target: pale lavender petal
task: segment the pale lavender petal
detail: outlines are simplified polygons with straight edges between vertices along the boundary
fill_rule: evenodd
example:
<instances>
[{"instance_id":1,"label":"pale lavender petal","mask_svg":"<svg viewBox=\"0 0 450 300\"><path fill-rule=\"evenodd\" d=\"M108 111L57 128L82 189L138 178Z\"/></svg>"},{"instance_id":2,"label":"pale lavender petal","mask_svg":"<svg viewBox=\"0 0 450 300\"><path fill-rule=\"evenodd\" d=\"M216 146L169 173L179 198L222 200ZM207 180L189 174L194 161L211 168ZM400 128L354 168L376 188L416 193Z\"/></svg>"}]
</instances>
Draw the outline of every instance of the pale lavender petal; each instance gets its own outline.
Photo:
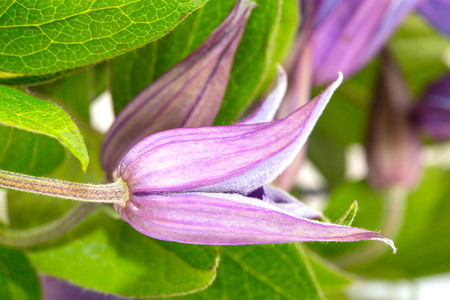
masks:
<instances>
[{"instance_id":1,"label":"pale lavender petal","mask_svg":"<svg viewBox=\"0 0 450 300\"><path fill-rule=\"evenodd\" d=\"M254 113L237 123L238 124L253 124L267 122L272 121L285 95L287 86L287 77L286 73L282 67L279 65L277 66L278 74L278 81L277 85L273 91L264 99L261 105Z\"/></svg>"},{"instance_id":2,"label":"pale lavender petal","mask_svg":"<svg viewBox=\"0 0 450 300\"><path fill-rule=\"evenodd\" d=\"M348 76L356 72L361 68L378 52L401 22L422 0L347 0L338 2L330 0L329 8L321 2L316 3L326 7L325 14L318 14L323 10L317 10L317 18L321 18L311 33L314 57L313 62L313 83L318 86L331 81L338 70Z\"/></svg>"},{"instance_id":3,"label":"pale lavender petal","mask_svg":"<svg viewBox=\"0 0 450 300\"><path fill-rule=\"evenodd\" d=\"M140 232L156 239L186 243L197 244L226 245L255 244L294 242L305 241L337 241L344 242L364 240L382 240L396 250L391 241L379 233L362 229L326 223L300 218L284 211L269 203L237 194L209 193L177 193L175 194L153 194L138 196L132 195L125 208L116 205L115 207L123 219Z\"/></svg>"},{"instance_id":4,"label":"pale lavender petal","mask_svg":"<svg viewBox=\"0 0 450 300\"><path fill-rule=\"evenodd\" d=\"M284 211L289 213L298 217L310 219L322 219L323 215L321 212L311 208L288 193L283 190L277 188L273 186L267 185L266 186L259 188L246 196L256 198L269 203L276 206Z\"/></svg>"},{"instance_id":5,"label":"pale lavender petal","mask_svg":"<svg viewBox=\"0 0 450 300\"><path fill-rule=\"evenodd\" d=\"M438 140L446 140L450 139L450 75L446 75L428 88L421 100L417 105L414 112L415 118L415 124L424 130L434 138Z\"/></svg>"},{"instance_id":6,"label":"pale lavender petal","mask_svg":"<svg viewBox=\"0 0 450 300\"><path fill-rule=\"evenodd\" d=\"M440 31L446 35L450 36L450 0L426 0L423 4L419 6L419 11L428 21L430 23Z\"/></svg>"},{"instance_id":7,"label":"pale lavender petal","mask_svg":"<svg viewBox=\"0 0 450 300\"><path fill-rule=\"evenodd\" d=\"M342 81L342 73L338 79L318 96L284 119L275 122L261 123L257 124L175 129L155 134L145 139L133 147L124 158L114 174L114 179L120 177L128 184L131 193L173 192L188 191L231 192L246 194L263 185L270 183L288 166L302 147L334 91Z\"/></svg>"},{"instance_id":8,"label":"pale lavender petal","mask_svg":"<svg viewBox=\"0 0 450 300\"><path fill-rule=\"evenodd\" d=\"M254 3L243 0L238 2L228 16L221 24L208 38L205 42L184 60L169 70L139 94L120 112L112 126L105 136L103 142L101 159L102 165L109 177L125 153L135 144L149 135L164 130L181 127L191 127L211 125L221 104L228 82L229 76L235 53Z\"/></svg>"},{"instance_id":9,"label":"pale lavender petal","mask_svg":"<svg viewBox=\"0 0 450 300\"><path fill-rule=\"evenodd\" d=\"M393 186L400 186L409 188L415 185L420 176L421 170L421 145L417 129L411 121L411 109L413 104L409 89L401 73L401 71L392 60L388 53L383 52L382 59L382 70L376 92L371 111L367 145L367 156L369 171L369 180L372 185L379 188L389 188Z\"/></svg>"}]
</instances>

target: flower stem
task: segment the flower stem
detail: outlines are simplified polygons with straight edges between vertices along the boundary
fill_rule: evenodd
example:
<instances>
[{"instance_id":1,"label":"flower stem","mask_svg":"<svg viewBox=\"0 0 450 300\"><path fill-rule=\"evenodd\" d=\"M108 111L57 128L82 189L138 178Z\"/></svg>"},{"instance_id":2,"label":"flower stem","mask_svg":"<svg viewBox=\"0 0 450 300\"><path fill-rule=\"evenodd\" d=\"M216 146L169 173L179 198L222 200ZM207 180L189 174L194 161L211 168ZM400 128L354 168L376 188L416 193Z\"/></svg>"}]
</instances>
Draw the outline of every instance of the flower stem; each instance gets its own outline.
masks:
<instances>
[{"instance_id":1,"label":"flower stem","mask_svg":"<svg viewBox=\"0 0 450 300\"><path fill-rule=\"evenodd\" d=\"M68 182L57 180L14 173L0 170L0 187L22 191L68 199L90 202L105 203L115 203L124 206L129 197L127 184L121 180L115 182L110 184L105 184L99 185L80 183Z\"/></svg>"},{"instance_id":2,"label":"flower stem","mask_svg":"<svg viewBox=\"0 0 450 300\"><path fill-rule=\"evenodd\" d=\"M48 224L38 227L26 230L0 229L0 243L2 244L19 248L26 248L39 245L52 240L62 235L73 228L92 213L98 208L98 204L86 203L80 203L69 211L62 217Z\"/></svg>"}]
</instances>

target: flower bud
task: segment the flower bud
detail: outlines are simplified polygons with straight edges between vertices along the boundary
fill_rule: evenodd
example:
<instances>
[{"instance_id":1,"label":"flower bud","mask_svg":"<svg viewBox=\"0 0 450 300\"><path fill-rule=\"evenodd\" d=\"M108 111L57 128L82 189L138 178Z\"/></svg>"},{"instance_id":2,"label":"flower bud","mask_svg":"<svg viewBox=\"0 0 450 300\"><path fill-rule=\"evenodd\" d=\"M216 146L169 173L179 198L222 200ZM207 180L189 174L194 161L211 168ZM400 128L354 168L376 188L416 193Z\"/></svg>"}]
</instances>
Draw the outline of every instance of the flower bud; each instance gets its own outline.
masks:
<instances>
[{"instance_id":1,"label":"flower bud","mask_svg":"<svg viewBox=\"0 0 450 300\"><path fill-rule=\"evenodd\" d=\"M394 186L409 187L414 186L420 176L421 166L421 146L417 129L411 121L411 110L413 102L408 88L400 71L386 51L383 55L382 68L378 85L376 91L375 98L372 104L367 145L367 155L369 171L369 180L372 185L378 188L386 188Z\"/></svg>"}]
</instances>

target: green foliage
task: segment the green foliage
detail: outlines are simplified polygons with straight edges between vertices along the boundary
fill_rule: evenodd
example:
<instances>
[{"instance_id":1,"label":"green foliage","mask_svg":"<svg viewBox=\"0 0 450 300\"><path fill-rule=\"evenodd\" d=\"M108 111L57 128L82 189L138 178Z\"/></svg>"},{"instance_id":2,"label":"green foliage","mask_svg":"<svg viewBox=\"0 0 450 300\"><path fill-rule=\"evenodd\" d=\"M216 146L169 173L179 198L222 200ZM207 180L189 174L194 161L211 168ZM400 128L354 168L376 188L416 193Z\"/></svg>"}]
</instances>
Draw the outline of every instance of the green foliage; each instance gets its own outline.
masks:
<instances>
[{"instance_id":1,"label":"green foliage","mask_svg":"<svg viewBox=\"0 0 450 300\"><path fill-rule=\"evenodd\" d=\"M65 155L64 148L56 140L46 136L35 134L12 127L0 126L0 169L33 175L42 175L47 174L59 166L62 162Z\"/></svg>"},{"instance_id":2,"label":"green foliage","mask_svg":"<svg viewBox=\"0 0 450 300\"><path fill-rule=\"evenodd\" d=\"M195 291L209 286L215 275L217 263L215 249L210 246L199 246L165 242L153 239L139 233L122 220L115 220L100 212L85 221L82 225L62 238L50 243L45 246L28 251L27 255L34 267L46 274L65 279L82 286L99 291L112 293L127 296L145 297L164 296Z\"/></svg>"},{"instance_id":3,"label":"green foliage","mask_svg":"<svg viewBox=\"0 0 450 300\"><path fill-rule=\"evenodd\" d=\"M40 294L39 280L36 272L30 265L29 261L21 251L4 247L0 247L0 299L5 300L36 300L41 299Z\"/></svg>"},{"instance_id":4,"label":"green foliage","mask_svg":"<svg viewBox=\"0 0 450 300\"><path fill-rule=\"evenodd\" d=\"M99 64L78 72L69 75L53 82L29 87L32 92L40 95L40 98L49 99L63 105L72 115L88 123L90 122L89 104L107 88L107 65L105 64Z\"/></svg>"},{"instance_id":5,"label":"green foliage","mask_svg":"<svg viewBox=\"0 0 450 300\"><path fill-rule=\"evenodd\" d=\"M257 7L253 9L240 44L236 53L226 94L220 111L216 121L217 124L229 124L233 122L249 102L253 101L265 89L275 70L275 64L281 62L289 47L295 31L297 12L296 1L292 0L284 1L274 1L258 0ZM203 7L191 15L173 31L163 38L137 50L115 59L112 64L111 73L111 88L116 113L120 111L129 101L143 89L162 74L196 49L221 22L225 18L236 0L211 0Z\"/></svg>"},{"instance_id":6,"label":"green foliage","mask_svg":"<svg viewBox=\"0 0 450 300\"><path fill-rule=\"evenodd\" d=\"M61 216L71 208L77 204L76 202L47 196L10 190L8 193L8 207L10 219L9 227L16 229L25 229L46 224ZM67 155L62 163L47 176L53 178L62 178L68 181L77 182L98 183L103 181L104 173L101 167L98 159L94 159L89 165L85 174L79 167L79 162L73 155ZM80 127L86 142L87 148L92 157L100 157L100 143L101 135L94 132L83 127ZM55 140L42 136L50 140L60 148L62 148ZM35 137L40 136L27 133ZM51 161L50 157L46 159Z\"/></svg>"},{"instance_id":7,"label":"green foliage","mask_svg":"<svg viewBox=\"0 0 450 300\"><path fill-rule=\"evenodd\" d=\"M446 237L450 222L448 216L450 209L448 201L450 194L448 183L450 176L448 171L437 169L430 169L426 172L421 186L406 199L404 212L400 211L392 217L396 219L400 218L401 229L396 238L392 236L399 252L393 255L386 246L382 247L370 256L360 262L359 257L367 247L374 247L375 241L352 243L330 243L324 244L310 243L310 247L336 262L344 264L348 270L366 276L389 279L412 278L450 271L450 258L448 250L450 242ZM385 219L392 205L388 202L399 199L389 199L388 194L382 193L375 194L365 183L343 183L333 194L329 206L324 213L332 219L339 216L339 212L345 209L351 199L358 199L360 208L352 226L383 231Z\"/></svg>"},{"instance_id":8,"label":"green foliage","mask_svg":"<svg viewBox=\"0 0 450 300\"><path fill-rule=\"evenodd\" d=\"M422 182L406 199L404 210L394 215L388 192L376 192L365 182L345 182L345 151L350 144L365 144L368 109L379 73L377 58L363 70L347 80L336 92L309 139L308 156L327 180L331 196L324 214L338 224L364 228L384 233L387 219L398 220L399 232L385 232L394 239L399 252L393 255L387 246L378 241L343 243L312 243L253 246L200 246L159 241L140 234L120 218L111 206L102 207L77 227L53 241L21 251L0 246L0 299L41 299L37 271L64 279L84 288L131 297L149 297L172 296L183 299L344 299L342 290L356 278L338 268L370 278L394 279L413 278L450 271L450 240L448 236L450 205L450 173L442 167L426 170ZM236 0L178 0L94 1L6 0L0 6L0 82L7 84L44 84L24 87L29 94L58 103L77 119L83 136L65 111L52 103L30 96L16 89L0 86L0 124L0 151L0 169L79 182L102 183L104 174L99 164L101 135L89 128L89 106L92 100L109 87L117 114L135 95L197 48L224 19ZM231 124L265 91L273 77L276 63L282 62L291 46L298 23L298 0L254 0L258 4L253 10L235 58L227 91L215 124ZM419 97L428 84L448 70L444 57L450 46L450 40L437 33L418 16L411 15L387 45L401 67L415 98ZM75 205L70 201L8 190L6 208L10 223L3 220L0 226L9 229L28 229L46 224L60 217ZM93 159L88 167L88 151ZM85 170L85 174L79 167L79 160Z\"/></svg>"},{"instance_id":9,"label":"green foliage","mask_svg":"<svg viewBox=\"0 0 450 300\"><path fill-rule=\"evenodd\" d=\"M41 134L47 135L56 139L67 148L80 160L83 170L87 168L89 161L87 150L80 132L76 126L64 110L55 105L43 100L28 95L22 92L6 86L0 86L0 105L2 108L0 111L0 123L6 125Z\"/></svg>"},{"instance_id":10,"label":"green foliage","mask_svg":"<svg viewBox=\"0 0 450 300\"><path fill-rule=\"evenodd\" d=\"M84 1L76 1L68 0L55 3L49 0L44 1L40 0L24 1L8 0L3 6L0 22L0 74L1 82L19 84L25 81L29 82L28 76L42 76L47 77L53 73L88 65L114 57L137 48L165 35L177 25L190 13L204 4L207 0L172 0L168 1L142 0L132 1L118 0L96 1L92 0Z\"/></svg>"},{"instance_id":11,"label":"green foliage","mask_svg":"<svg viewBox=\"0 0 450 300\"><path fill-rule=\"evenodd\" d=\"M429 169L426 173L420 187L407 198L404 220L400 232L395 240L396 245L399 249L396 255L386 253L364 263L352 266L350 270L365 275L388 279L411 278L446 272L450 271L450 254L448 250L450 246L450 240L448 236L450 205L448 200L450 196L450 188L448 184L450 172L440 169ZM399 214L398 218L403 217Z\"/></svg>"},{"instance_id":12,"label":"green foliage","mask_svg":"<svg viewBox=\"0 0 450 300\"><path fill-rule=\"evenodd\" d=\"M204 291L184 297L179 297L183 299L262 299L266 298L285 299L322 299L321 292L315 280L313 272L309 265L307 255L301 251L293 244L282 244L284 245L266 246L224 246L220 247L221 260L218 271L218 277L210 287Z\"/></svg>"}]
</instances>

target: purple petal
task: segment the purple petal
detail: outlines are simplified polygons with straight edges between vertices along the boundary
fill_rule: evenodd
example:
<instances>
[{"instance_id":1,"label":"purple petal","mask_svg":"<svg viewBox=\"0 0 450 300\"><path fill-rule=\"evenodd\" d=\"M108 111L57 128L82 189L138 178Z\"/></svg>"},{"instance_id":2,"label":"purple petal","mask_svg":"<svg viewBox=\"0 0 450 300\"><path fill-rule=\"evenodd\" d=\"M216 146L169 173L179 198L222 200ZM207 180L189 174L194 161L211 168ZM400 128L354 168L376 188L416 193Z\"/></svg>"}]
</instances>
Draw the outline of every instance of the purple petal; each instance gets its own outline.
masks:
<instances>
[{"instance_id":1,"label":"purple petal","mask_svg":"<svg viewBox=\"0 0 450 300\"><path fill-rule=\"evenodd\" d=\"M321 9L316 9L317 18L321 18L321 22L316 22L316 26L311 34L314 55L313 64L314 85L321 85L332 80L338 70L348 76L356 72L366 64L382 47L399 24L422 0L350 0L340 1L337 5L335 0L330 0L328 7L324 0L316 3L324 7L325 15ZM310 30L311 26L306 26L305 30Z\"/></svg>"},{"instance_id":2,"label":"purple petal","mask_svg":"<svg viewBox=\"0 0 450 300\"><path fill-rule=\"evenodd\" d=\"M361 229L304 219L288 213L269 203L237 194L209 193L177 193L175 194L155 194L139 196L132 195L125 208L116 205L115 207L123 219L141 233L157 239L186 243L197 244L226 245L255 244L294 242L305 241L336 241L345 242L371 239L384 241L395 251L392 241L379 233Z\"/></svg>"},{"instance_id":3,"label":"purple petal","mask_svg":"<svg viewBox=\"0 0 450 300\"><path fill-rule=\"evenodd\" d=\"M109 177L119 163L124 154L135 144L147 136L156 132L179 127L191 127L211 125L221 104L227 85L231 68L236 50L239 43L249 15L254 5L251 1L242 0L238 2L228 16L203 44L184 60L172 68L154 82L133 99L120 113L103 139L101 162Z\"/></svg>"},{"instance_id":4,"label":"purple petal","mask_svg":"<svg viewBox=\"0 0 450 300\"><path fill-rule=\"evenodd\" d=\"M254 191L246 196L256 198L274 205L290 214L294 215L298 217L310 219L319 219L323 218L323 214L320 212L307 206L307 205L297 199L286 192L273 186L267 185Z\"/></svg>"},{"instance_id":5,"label":"purple petal","mask_svg":"<svg viewBox=\"0 0 450 300\"><path fill-rule=\"evenodd\" d=\"M272 121L285 95L287 86L287 77L286 73L282 67L279 65L277 66L278 74L278 81L277 85L274 90L270 93L260 106L254 113L237 123L238 124L253 124L267 122Z\"/></svg>"},{"instance_id":6,"label":"purple petal","mask_svg":"<svg viewBox=\"0 0 450 300\"><path fill-rule=\"evenodd\" d=\"M415 124L424 130L434 138L438 140L446 140L450 139L450 75L446 75L431 86L427 90L421 101L417 105L415 109Z\"/></svg>"},{"instance_id":7,"label":"purple petal","mask_svg":"<svg viewBox=\"0 0 450 300\"><path fill-rule=\"evenodd\" d=\"M387 53L383 53L382 70L372 107L369 127L367 149L367 155L369 171L369 180L374 187L387 188L394 186L410 187L415 185L421 173L421 145L417 130L411 121L411 109L413 102L407 85L399 69L395 64Z\"/></svg>"},{"instance_id":8,"label":"purple petal","mask_svg":"<svg viewBox=\"0 0 450 300\"><path fill-rule=\"evenodd\" d=\"M255 189L272 181L288 166L302 147L334 91L342 81L341 73L338 79L317 97L284 119L274 122L256 124L174 129L155 134L143 140L132 148L124 158L118 168L114 173L114 179L120 177L128 184L131 193L177 192L185 191L232 192L243 194L247 194Z\"/></svg>"},{"instance_id":9,"label":"purple petal","mask_svg":"<svg viewBox=\"0 0 450 300\"><path fill-rule=\"evenodd\" d=\"M70 283L61 279L45 275L40 275L41 280L41 284L43 291L43 299L46 300L81 300L79 299L88 300L126 300L131 298L120 297L116 295L103 293L81 287Z\"/></svg>"},{"instance_id":10,"label":"purple petal","mask_svg":"<svg viewBox=\"0 0 450 300\"><path fill-rule=\"evenodd\" d=\"M440 31L446 35L450 36L450 0L428 0L419 6L419 11L428 21L430 23Z\"/></svg>"}]
</instances>

